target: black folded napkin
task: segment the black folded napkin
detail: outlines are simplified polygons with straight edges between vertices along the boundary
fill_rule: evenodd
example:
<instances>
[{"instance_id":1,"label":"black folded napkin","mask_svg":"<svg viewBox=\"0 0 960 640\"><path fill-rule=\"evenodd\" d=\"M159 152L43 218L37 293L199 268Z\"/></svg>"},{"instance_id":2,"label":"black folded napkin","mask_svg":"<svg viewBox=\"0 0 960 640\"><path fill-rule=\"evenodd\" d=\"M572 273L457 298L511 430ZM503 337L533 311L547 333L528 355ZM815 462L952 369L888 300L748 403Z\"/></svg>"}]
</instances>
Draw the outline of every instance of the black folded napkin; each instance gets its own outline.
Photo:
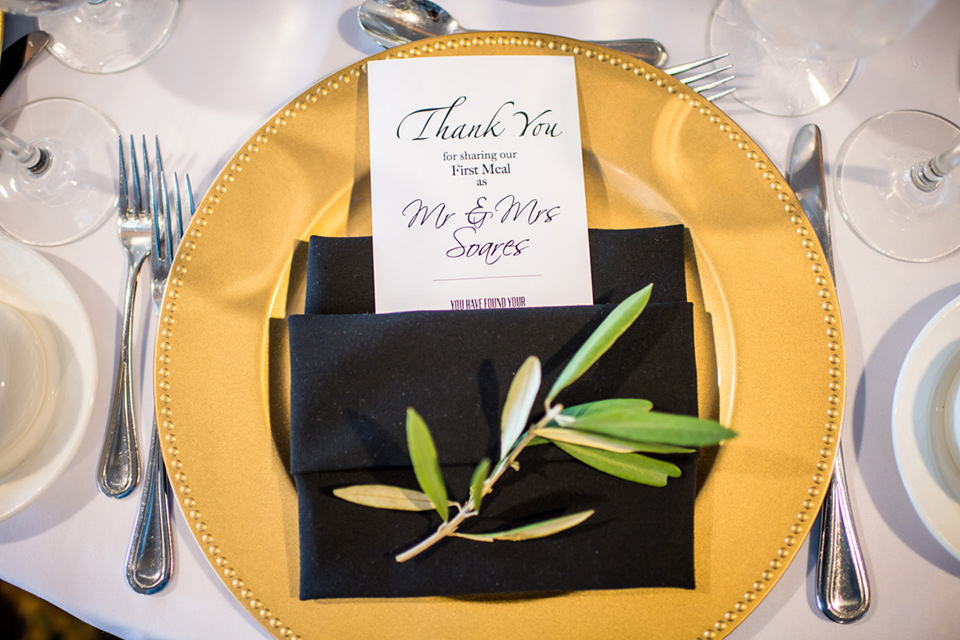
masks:
<instances>
[{"instance_id":1,"label":"black folded napkin","mask_svg":"<svg viewBox=\"0 0 960 640\"><path fill-rule=\"evenodd\" d=\"M499 448L499 413L513 374L528 355L538 355L543 363L545 390L586 337L621 299L654 280L654 303L586 375L557 399L567 405L613 397L645 397L660 410L696 415L697 401L691 306L684 301L682 227L647 230L590 232L595 294L602 304L579 307L373 314L372 251L370 238L312 238L309 252L307 314L289 319L291 363L291 468L296 480L300 513L301 598L418 596L532 592L655 586L693 588L693 509L696 455L672 456L684 474L661 488L645 487L607 476L572 459L551 444L532 447L520 455L521 472L506 474L485 502L482 514L463 525L463 532L491 531L586 509L597 510L587 522L561 534L533 541L484 543L450 538L404 564L392 557L427 536L439 524L435 514L388 511L351 504L331 496L335 487L376 482L418 489L407 454L404 425L407 406L416 407L431 428L452 500L464 500L472 468L484 454L495 458Z\"/></svg>"},{"instance_id":2,"label":"black folded napkin","mask_svg":"<svg viewBox=\"0 0 960 640\"><path fill-rule=\"evenodd\" d=\"M619 302L647 284L654 284L650 303L685 301L684 227L680 224L664 227L622 230L589 229L589 240L594 300L596 304ZM305 314L350 314L375 312L372 239L368 237L332 238L313 236L310 241L307 276Z\"/></svg>"}]
</instances>

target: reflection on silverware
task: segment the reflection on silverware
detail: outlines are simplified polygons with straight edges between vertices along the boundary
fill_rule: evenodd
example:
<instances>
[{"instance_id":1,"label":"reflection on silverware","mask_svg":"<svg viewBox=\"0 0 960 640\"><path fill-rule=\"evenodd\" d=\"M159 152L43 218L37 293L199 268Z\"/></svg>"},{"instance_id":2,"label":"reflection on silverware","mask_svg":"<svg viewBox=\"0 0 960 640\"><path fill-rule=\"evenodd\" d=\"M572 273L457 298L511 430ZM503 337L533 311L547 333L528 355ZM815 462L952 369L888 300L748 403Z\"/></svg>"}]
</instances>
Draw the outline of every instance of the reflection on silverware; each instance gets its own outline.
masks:
<instances>
[{"instance_id":1,"label":"reflection on silverware","mask_svg":"<svg viewBox=\"0 0 960 640\"><path fill-rule=\"evenodd\" d=\"M97 481L101 491L109 497L122 498L132 492L139 480L139 454L136 435L136 422L133 398L133 380L130 358L132 350L132 318L139 272L150 249L151 220L142 197L140 174L137 167L135 153L131 153L132 181L128 186L123 155L123 143L119 139L119 184L118 223L120 240L127 254L128 262L122 321L119 362L107 432L100 458Z\"/></svg>"},{"instance_id":2,"label":"reflection on silverware","mask_svg":"<svg viewBox=\"0 0 960 640\"><path fill-rule=\"evenodd\" d=\"M357 11L360 25L370 38L386 48L408 43L412 41L437 36L460 34L472 31L461 26L456 19L441 7L429 0L365 0ZM621 39L613 40L593 41L599 45L621 51L657 66L663 65L667 58L667 52L660 42L650 39Z\"/></svg>"},{"instance_id":3,"label":"reflection on silverware","mask_svg":"<svg viewBox=\"0 0 960 640\"><path fill-rule=\"evenodd\" d=\"M824 614L837 623L855 622L865 614L869 606L869 585L848 496L841 447L838 439L834 470L821 510L821 530L817 572L817 602ZM824 184L822 152L819 128L815 125L805 125L797 135L791 155L789 180L819 239L829 269L834 276L834 267Z\"/></svg>"},{"instance_id":4,"label":"reflection on silverware","mask_svg":"<svg viewBox=\"0 0 960 640\"><path fill-rule=\"evenodd\" d=\"M155 413L145 479L136 523L128 552L126 572L128 582L134 591L144 594L151 594L162 590L168 583L173 571L173 547L170 523L171 500L170 491L161 457L158 426ZM166 281L183 232L183 215L179 181L174 172L174 200L172 213L158 139L156 145L157 182L153 177L148 159L145 137L142 141L143 161L149 209L152 213L151 238L151 290L155 313L159 316L164 297ZM195 207L189 176L186 176L186 193L189 215L193 214ZM133 140L131 136L130 151L135 155Z\"/></svg>"}]
</instances>

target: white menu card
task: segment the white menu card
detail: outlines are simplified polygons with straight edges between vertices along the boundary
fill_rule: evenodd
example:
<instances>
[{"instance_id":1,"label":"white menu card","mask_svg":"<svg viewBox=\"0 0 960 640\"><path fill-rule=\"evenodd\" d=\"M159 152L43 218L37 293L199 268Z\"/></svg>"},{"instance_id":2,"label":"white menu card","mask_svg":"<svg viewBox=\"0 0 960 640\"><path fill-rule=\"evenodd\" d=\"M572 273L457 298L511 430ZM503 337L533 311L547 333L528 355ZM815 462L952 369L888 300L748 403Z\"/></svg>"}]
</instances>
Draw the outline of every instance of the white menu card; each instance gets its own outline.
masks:
<instances>
[{"instance_id":1,"label":"white menu card","mask_svg":"<svg viewBox=\"0 0 960 640\"><path fill-rule=\"evenodd\" d=\"M422 310L456 310L593 304L576 80L572 56L460 56L373 61L369 63L369 115L375 298L377 313Z\"/></svg>"}]
</instances>

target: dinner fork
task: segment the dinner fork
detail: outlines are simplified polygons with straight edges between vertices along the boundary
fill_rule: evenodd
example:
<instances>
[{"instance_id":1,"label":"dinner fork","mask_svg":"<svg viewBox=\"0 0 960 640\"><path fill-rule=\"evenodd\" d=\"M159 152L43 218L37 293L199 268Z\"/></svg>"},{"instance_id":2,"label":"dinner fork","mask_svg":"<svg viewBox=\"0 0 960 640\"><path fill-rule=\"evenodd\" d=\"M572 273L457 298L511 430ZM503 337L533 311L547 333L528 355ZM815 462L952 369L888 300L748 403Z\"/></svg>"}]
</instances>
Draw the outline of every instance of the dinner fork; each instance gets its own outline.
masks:
<instances>
[{"instance_id":1,"label":"dinner fork","mask_svg":"<svg viewBox=\"0 0 960 640\"><path fill-rule=\"evenodd\" d=\"M131 180L128 184L124 155L123 140L119 137L119 182L118 223L119 237L127 256L128 261L121 329L119 362L107 430L99 461L97 481L101 492L110 497L121 498L131 493L139 481L139 458L133 392L133 379L130 357L132 350L132 319L139 273L150 249L151 235L151 220L143 201L140 175L131 143Z\"/></svg>"},{"instance_id":2,"label":"dinner fork","mask_svg":"<svg viewBox=\"0 0 960 640\"><path fill-rule=\"evenodd\" d=\"M133 590L142 594L156 593L166 586L173 572L173 553L172 532L170 524L171 506L170 490L161 458L161 445L155 411L144 485L137 518L128 552L126 572L128 582ZM163 304L166 283L183 231L183 210L178 176L174 172L174 216L172 212L158 139L155 139L156 183L150 169L145 136L142 140L143 162L145 170L148 202L153 215L151 239L151 290L155 313L159 317ZM193 214L195 207L189 176L186 176L186 193L189 215Z\"/></svg>"},{"instance_id":3,"label":"dinner fork","mask_svg":"<svg viewBox=\"0 0 960 640\"><path fill-rule=\"evenodd\" d=\"M733 93L737 87L727 87L714 93L709 94L705 93L728 83L737 78L733 74L723 77L715 77L727 70L732 69L732 63L689 76L682 75L689 72L726 58L729 53L723 53L663 69L666 74L676 77L682 82L698 92L707 100L712 102ZM711 79L713 80L702 84L694 85L699 82Z\"/></svg>"}]
</instances>

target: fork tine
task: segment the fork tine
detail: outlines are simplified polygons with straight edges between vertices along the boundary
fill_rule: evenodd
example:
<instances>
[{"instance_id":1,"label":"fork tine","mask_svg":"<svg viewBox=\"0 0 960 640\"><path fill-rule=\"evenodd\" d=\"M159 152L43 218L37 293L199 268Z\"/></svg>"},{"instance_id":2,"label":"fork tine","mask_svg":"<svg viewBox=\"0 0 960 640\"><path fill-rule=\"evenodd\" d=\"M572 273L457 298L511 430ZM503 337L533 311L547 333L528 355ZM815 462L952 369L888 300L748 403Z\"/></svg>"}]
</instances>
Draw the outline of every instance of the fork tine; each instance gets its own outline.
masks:
<instances>
[{"instance_id":1,"label":"fork tine","mask_svg":"<svg viewBox=\"0 0 960 640\"><path fill-rule=\"evenodd\" d=\"M169 207L168 194L159 142L158 136L155 136L156 161L157 165L157 172L159 177L160 193L160 207L162 212L167 212ZM169 231L169 220L167 228Z\"/></svg>"},{"instance_id":2,"label":"fork tine","mask_svg":"<svg viewBox=\"0 0 960 640\"><path fill-rule=\"evenodd\" d=\"M119 190L118 207L121 215L125 215L128 209L129 201L129 196L124 156L123 139L121 135L118 135L119 159Z\"/></svg>"},{"instance_id":3,"label":"fork tine","mask_svg":"<svg viewBox=\"0 0 960 640\"><path fill-rule=\"evenodd\" d=\"M681 82L688 85L717 75L732 68L732 63L724 66L707 71L691 76L685 77L680 79Z\"/></svg>"},{"instance_id":4,"label":"fork tine","mask_svg":"<svg viewBox=\"0 0 960 640\"><path fill-rule=\"evenodd\" d=\"M165 243L165 251L162 257L163 261L168 261L172 258L175 248L174 242L172 237L173 233L173 228L171 222L171 216L170 205L165 177L162 171L159 175L159 209L163 216L163 232Z\"/></svg>"},{"instance_id":5,"label":"fork tine","mask_svg":"<svg viewBox=\"0 0 960 640\"><path fill-rule=\"evenodd\" d=\"M177 218L177 238L174 244L178 244L183 235L183 220L182 205L178 175L175 171L174 173L174 180L175 184L174 189L174 195Z\"/></svg>"},{"instance_id":6,"label":"fork tine","mask_svg":"<svg viewBox=\"0 0 960 640\"><path fill-rule=\"evenodd\" d=\"M161 230L159 220L159 213L155 191L155 187L152 173L146 173L146 184L147 196L149 204L149 212L152 217L151 232L152 241L151 258L151 263L155 269L161 260Z\"/></svg>"},{"instance_id":7,"label":"fork tine","mask_svg":"<svg viewBox=\"0 0 960 640\"><path fill-rule=\"evenodd\" d=\"M704 96L705 99L711 102L715 101L728 95L736 91L736 87L731 87L729 88L717 93L710 96Z\"/></svg>"},{"instance_id":8,"label":"fork tine","mask_svg":"<svg viewBox=\"0 0 960 640\"><path fill-rule=\"evenodd\" d=\"M163 167L162 158L160 151L159 139L158 135L155 135L156 163L157 161L158 173L163 176L164 171Z\"/></svg>"},{"instance_id":9,"label":"fork tine","mask_svg":"<svg viewBox=\"0 0 960 640\"><path fill-rule=\"evenodd\" d=\"M147 191L147 200L144 204L151 209L153 205L151 198L156 198L156 189L157 185L152 180L152 173L145 138L143 135L141 139L142 167L142 173Z\"/></svg>"},{"instance_id":10,"label":"fork tine","mask_svg":"<svg viewBox=\"0 0 960 640\"><path fill-rule=\"evenodd\" d=\"M722 85L727 83L735 79L735 75L731 75L726 77L704 85L703 86L693 87L696 91L702 94L704 91L708 91Z\"/></svg>"},{"instance_id":11,"label":"fork tine","mask_svg":"<svg viewBox=\"0 0 960 640\"><path fill-rule=\"evenodd\" d=\"M188 203L189 213L191 218L195 212L196 208L191 184L189 174L185 174Z\"/></svg>"},{"instance_id":12,"label":"fork tine","mask_svg":"<svg viewBox=\"0 0 960 640\"><path fill-rule=\"evenodd\" d=\"M164 216L165 225L163 231L165 238L167 251L163 259L169 260L172 257L174 250L173 242L171 236L172 230L170 216L170 206L167 185L163 168L162 156L159 143L159 138L155 134L155 146L157 170L157 174L159 178L159 205L160 211Z\"/></svg>"},{"instance_id":13,"label":"fork tine","mask_svg":"<svg viewBox=\"0 0 960 640\"><path fill-rule=\"evenodd\" d=\"M134 189L133 192L134 198L133 209L138 212L142 212L144 208L144 202L141 189L141 176L137 161L136 147L133 135L130 138L129 151L131 155L131 177Z\"/></svg>"},{"instance_id":14,"label":"fork tine","mask_svg":"<svg viewBox=\"0 0 960 640\"><path fill-rule=\"evenodd\" d=\"M664 72L670 75L677 75L708 64L716 61L728 56L728 53L724 53L713 56L664 69Z\"/></svg>"}]
</instances>

